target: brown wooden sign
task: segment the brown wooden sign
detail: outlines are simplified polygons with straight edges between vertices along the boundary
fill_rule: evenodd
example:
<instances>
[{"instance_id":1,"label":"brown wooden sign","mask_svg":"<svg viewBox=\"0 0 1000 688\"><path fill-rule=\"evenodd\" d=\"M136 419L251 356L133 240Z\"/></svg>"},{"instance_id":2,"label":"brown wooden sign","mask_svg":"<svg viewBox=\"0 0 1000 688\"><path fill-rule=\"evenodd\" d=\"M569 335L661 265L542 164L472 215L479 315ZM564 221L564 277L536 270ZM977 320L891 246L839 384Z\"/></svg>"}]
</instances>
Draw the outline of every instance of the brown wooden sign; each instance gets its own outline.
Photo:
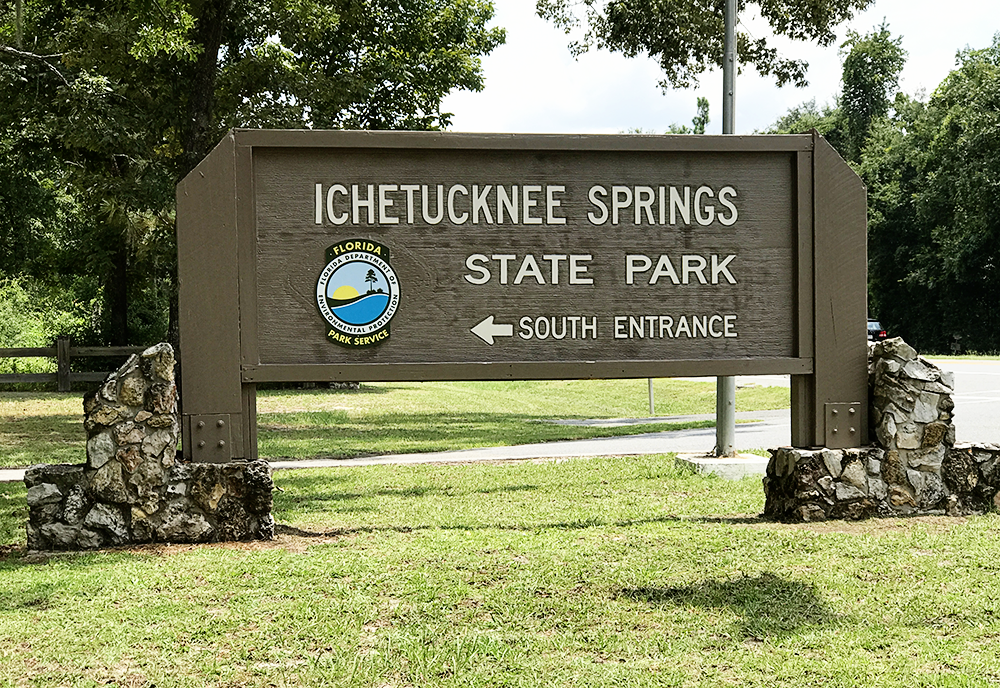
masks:
<instances>
[{"instance_id":1,"label":"brown wooden sign","mask_svg":"<svg viewBox=\"0 0 1000 688\"><path fill-rule=\"evenodd\" d=\"M864 188L821 138L810 136L754 137L563 137L364 132L289 132L235 131L178 188L178 238L181 290L181 351L186 453L203 461L255 455L254 385L272 381L524 379L791 373L796 377L792 395L814 415L828 404L862 401L862 375L853 374L848 391L817 384L817 337L829 326L837 345L865 356ZM851 249L817 261L823 223L818 213L828 197L836 209L828 224ZM826 420L798 422L803 443L826 444ZM832 311L821 304L826 279L839 289ZM842 189L819 188L824 178L839 179Z\"/></svg>"}]
</instances>

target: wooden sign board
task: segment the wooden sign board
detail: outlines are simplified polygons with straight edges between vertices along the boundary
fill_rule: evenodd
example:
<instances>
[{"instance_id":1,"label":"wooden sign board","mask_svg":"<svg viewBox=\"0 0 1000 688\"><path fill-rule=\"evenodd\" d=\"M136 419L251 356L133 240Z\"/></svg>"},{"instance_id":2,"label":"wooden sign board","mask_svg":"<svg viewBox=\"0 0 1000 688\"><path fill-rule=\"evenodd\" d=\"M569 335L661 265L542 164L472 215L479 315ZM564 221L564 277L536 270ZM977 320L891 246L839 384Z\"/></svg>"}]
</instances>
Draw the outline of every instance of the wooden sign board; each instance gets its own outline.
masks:
<instances>
[{"instance_id":1,"label":"wooden sign board","mask_svg":"<svg viewBox=\"0 0 1000 688\"><path fill-rule=\"evenodd\" d=\"M817 335L829 326L838 344L865 353L864 191L853 175L819 137L523 136L420 133L235 131L177 188L185 452L199 460L227 460L255 455L254 389L258 382L601 378L792 373L798 404L823 413L823 404L858 401L860 375L847 390L815 392ZM818 256L817 211L828 195L837 208L828 225L854 246L827 266ZM830 323L815 315L825 278L840 289ZM825 174L847 180L841 191L816 187ZM823 420L797 423L813 445ZM817 159L830 159L830 172L817 168Z\"/></svg>"}]
</instances>

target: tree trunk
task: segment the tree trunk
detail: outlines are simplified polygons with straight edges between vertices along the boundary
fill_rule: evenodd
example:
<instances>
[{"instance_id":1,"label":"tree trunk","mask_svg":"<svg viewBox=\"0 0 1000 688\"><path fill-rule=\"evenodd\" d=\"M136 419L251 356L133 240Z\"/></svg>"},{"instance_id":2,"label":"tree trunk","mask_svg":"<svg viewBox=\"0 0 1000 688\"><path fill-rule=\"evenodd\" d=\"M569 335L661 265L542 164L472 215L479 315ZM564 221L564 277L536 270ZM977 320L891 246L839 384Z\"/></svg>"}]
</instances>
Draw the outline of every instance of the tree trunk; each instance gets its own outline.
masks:
<instances>
[{"instance_id":1,"label":"tree trunk","mask_svg":"<svg viewBox=\"0 0 1000 688\"><path fill-rule=\"evenodd\" d=\"M178 176L178 181L188 174L210 150L215 143L214 100L218 69L218 59L232 0L205 0L196 27L196 43L203 47L190 73L190 77L183 86L185 90L180 96L187 98L187 112L182 127L183 132L182 143L184 149Z\"/></svg>"},{"instance_id":2,"label":"tree trunk","mask_svg":"<svg viewBox=\"0 0 1000 688\"><path fill-rule=\"evenodd\" d=\"M128 346L128 251L124 237L117 243L112 260L112 273L106 281L105 286L105 297L109 307L109 345L114 346Z\"/></svg>"}]
</instances>

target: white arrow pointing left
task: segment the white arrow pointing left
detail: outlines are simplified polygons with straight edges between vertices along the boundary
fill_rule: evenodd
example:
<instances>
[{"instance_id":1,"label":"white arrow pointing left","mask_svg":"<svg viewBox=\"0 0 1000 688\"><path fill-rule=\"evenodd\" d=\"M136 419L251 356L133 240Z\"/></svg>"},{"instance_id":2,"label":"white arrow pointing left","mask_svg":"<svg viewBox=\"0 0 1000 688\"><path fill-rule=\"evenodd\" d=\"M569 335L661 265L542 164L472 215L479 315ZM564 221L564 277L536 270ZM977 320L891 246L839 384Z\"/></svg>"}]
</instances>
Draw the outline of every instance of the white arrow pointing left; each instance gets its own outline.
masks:
<instances>
[{"instance_id":1,"label":"white arrow pointing left","mask_svg":"<svg viewBox=\"0 0 1000 688\"><path fill-rule=\"evenodd\" d=\"M471 332L488 344L493 346L495 337L509 337L513 336L513 324L494 324L494 315L490 315L483 320L471 329Z\"/></svg>"}]
</instances>

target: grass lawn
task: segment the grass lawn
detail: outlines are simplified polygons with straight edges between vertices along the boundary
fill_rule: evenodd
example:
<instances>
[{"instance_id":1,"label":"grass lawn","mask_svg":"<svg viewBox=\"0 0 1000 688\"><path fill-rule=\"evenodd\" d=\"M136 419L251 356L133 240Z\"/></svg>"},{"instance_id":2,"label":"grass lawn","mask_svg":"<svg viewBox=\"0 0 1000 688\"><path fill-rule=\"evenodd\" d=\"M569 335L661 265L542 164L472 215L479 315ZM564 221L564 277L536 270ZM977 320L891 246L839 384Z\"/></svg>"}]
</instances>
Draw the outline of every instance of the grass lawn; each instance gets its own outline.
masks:
<instances>
[{"instance_id":1,"label":"grass lawn","mask_svg":"<svg viewBox=\"0 0 1000 688\"><path fill-rule=\"evenodd\" d=\"M26 557L23 551L24 487L0 486L0 598L0 685L21 686L463 686L982 686L1000 683L997 517L894 519L856 523L785 525L761 521L762 495L759 479L727 482L678 470L669 455L482 465L385 466L278 472L275 515L282 527L276 542L193 546L162 546L92 553Z\"/></svg>"},{"instance_id":2,"label":"grass lawn","mask_svg":"<svg viewBox=\"0 0 1000 688\"><path fill-rule=\"evenodd\" d=\"M263 391L258 394L259 451L262 458L348 457L379 454L433 451L618 435L714 425L713 421L689 422L681 425L657 424L610 428L562 426L546 422L552 419L638 417L648 416L648 383L644 380L432 383L375 383L363 385L360 391ZM0 467L18 467L41 463L82 463L85 455L85 435L82 425L82 403L80 394L0 392ZM661 379L655 381L656 413L661 416L715 413L715 385L711 382ZM738 410L786 408L789 402L788 389L751 387L737 391Z\"/></svg>"}]
</instances>

